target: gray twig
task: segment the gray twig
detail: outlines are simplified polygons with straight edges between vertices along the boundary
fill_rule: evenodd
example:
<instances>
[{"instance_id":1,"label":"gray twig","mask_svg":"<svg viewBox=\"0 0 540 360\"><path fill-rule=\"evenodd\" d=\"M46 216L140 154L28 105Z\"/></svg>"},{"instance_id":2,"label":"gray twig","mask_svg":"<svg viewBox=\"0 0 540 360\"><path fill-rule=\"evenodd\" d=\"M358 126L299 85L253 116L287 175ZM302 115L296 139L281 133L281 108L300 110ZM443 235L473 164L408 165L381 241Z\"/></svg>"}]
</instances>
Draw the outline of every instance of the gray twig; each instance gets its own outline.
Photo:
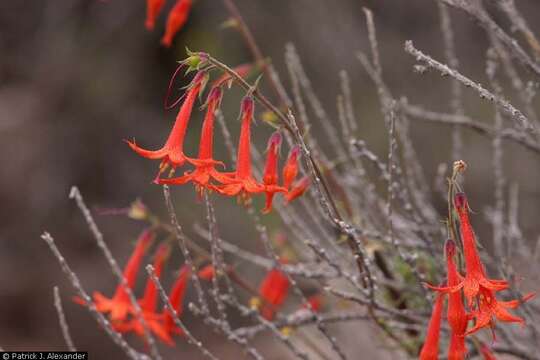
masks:
<instances>
[{"instance_id":1,"label":"gray twig","mask_svg":"<svg viewBox=\"0 0 540 360\"><path fill-rule=\"evenodd\" d=\"M67 323L60 296L58 286L53 287L54 299L54 305L57 312L58 317L60 326L64 339L69 350L73 352L77 351L77 350L72 340L69 327Z\"/></svg>"}]
</instances>

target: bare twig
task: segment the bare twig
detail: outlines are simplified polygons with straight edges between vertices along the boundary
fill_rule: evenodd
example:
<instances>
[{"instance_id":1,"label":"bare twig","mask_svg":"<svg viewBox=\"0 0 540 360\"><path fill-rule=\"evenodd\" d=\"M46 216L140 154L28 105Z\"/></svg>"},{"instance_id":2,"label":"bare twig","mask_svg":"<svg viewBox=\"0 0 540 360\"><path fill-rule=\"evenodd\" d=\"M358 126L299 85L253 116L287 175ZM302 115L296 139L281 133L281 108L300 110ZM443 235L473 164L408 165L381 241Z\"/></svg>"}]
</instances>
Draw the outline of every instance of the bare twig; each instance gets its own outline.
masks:
<instances>
[{"instance_id":1,"label":"bare twig","mask_svg":"<svg viewBox=\"0 0 540 360\"><path fill-rule=\"evenodd\" d=\"M55 286L53 290L54 296L54 305L59 319L59 323L62 331L63 336L69 351L75 352L77 350L72 340L69 327L67 323L60 296L58 286Z\"/></svg>"},{"instance_id":2,"label":"bare twig","mask_svg":"<svg viewBox=\"0 0 540 360\"><path fill-rule=\"evenodd\" d=\"M486 33L491 34L499 39L504 46L508 48L510 54L522 64L527 69L537 76L540 76L540 65L530 58L528 54L524 51L516 40L511 37L493 20L482 6L480 0L439 0L449 5L464 11L473 17L484 29Z\"/></svg>"},{"instance_id":3,"label":"bare twig","mask_svg":"<svg viewBox=\"0 0 540 360\"><path fill-rule=\"evenodd\" d=\"M401 99L400 104L401 109L414 118L419 120L423 120L452 126L455 125L468 128L482 135L490 137L495 136L495 130L490 126L466 116L461 116L428 110L421 108L420 106L408 104L406 99ZM512 129L503 129L500 134L501 138L507 140L514 142L535 153L540 153L540 144L539 144L524 136L522 132L517 132Z\"/></svg>"},{"instance_id":4,"label":"bare twig","mask_svg":"<svg viewBox=\"0 0 540 360\"><path fill-rule=\"evenodd\" d=\"M412 41L409 40L405 42L405 51L415 57L417 61L423 62L427 65L439 71L444 75L448 75L461 82L464 86L472 88L479 94L481 98L486 99L492 102L505 112L512 118L517 121L520 126L529 130L534 130L533 125L523 113L506 100L496 95L484 88L481 84L474 82L457 71L437 61L415 48Z\"/></svg>"}]
</instances>

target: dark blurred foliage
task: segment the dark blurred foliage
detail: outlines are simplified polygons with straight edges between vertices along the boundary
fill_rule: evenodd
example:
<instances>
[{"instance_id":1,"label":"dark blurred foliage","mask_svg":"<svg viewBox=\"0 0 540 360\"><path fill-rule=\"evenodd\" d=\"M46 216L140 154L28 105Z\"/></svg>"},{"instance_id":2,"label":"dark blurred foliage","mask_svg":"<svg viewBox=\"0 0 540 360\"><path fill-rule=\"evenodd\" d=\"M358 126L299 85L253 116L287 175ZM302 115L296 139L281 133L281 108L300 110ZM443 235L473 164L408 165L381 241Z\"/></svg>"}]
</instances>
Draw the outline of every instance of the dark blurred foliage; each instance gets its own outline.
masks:
<instances>
[{"instance_id":1,"label":"dark blurred foliage","mask_svg":"<svg viewBox=\"0 0 540 360\"><path fill-rule=\"evenodd\" d=\"M175 110L165 111L162 105L170 75L185 54L184 49L205 50L232 66L252 60L240 36L233 30L219 27L228 17L221 1L197 0L187 24L169 51L160 47L159 41L165 20L163 13L153 34L144 29L145 2L74 0L38 1L0 1L0 132L2 175L0 179L0 345L7 349L60 349L64 347L52 302L52 287L59 284L76 345L99 359L116 359L119 353L85 310L69 302L73 291L39 235L45 229L51 232L87 289L112 293L116 282L74 204L67 197L71 185L77 185L92 207L124 207L138 196L159 214L165 214L160 187L150 184L158 164L137 157L121 139L135 137L142 146L157 147L162 143L174 119ZM422 76L412 73L413 60L403 52L403 42L409 39L436 58L444 58L436 2L421 0L326 1L322 0L242 1L236 2L266 56L271 57L286 86L288 82L283 59L284 44L294 42L317 91L329 113L335 114L335 102L339 87L338 72L345 68L352 79L355 110L360 120L360 136L383 158L388 144L374 89L356 58L356 50L369 51L362 7L369 6L375 14L385 79L395 95L406 94L410 102L449 112L449 82L434 73ZM539 233L539 176L538 157L511 145L504 166L510 180L519 182L521 193L521 224L526 235ZM493 203L489 140L465 131L466 160L470 166L465 184L475 211ZM451 10L462 72L485 83L484 67L487 44L485 34L465 15ZM450 161L448 128L413 122L413 139L430 182L439 163ZM223 237L260 252L253 229L242 221L243 211L230 199L218 200L218 220ZM124 263L142 225L123 217L99 216L98 221L119 263ZM189 186L173 189L179 217L189 233L192 223L203 221L204 210ZM198 335L225 358L238 358L240 351L212 333L186 312L186 320ZM233 134L238 134L238 90L225 96L224 111ZM518 5L538 34L540 27L533 15L540 13L540 3L535 0L519 0ZM477 99L467 91L467 109L470 114L491 122L491 105L477 106ZM254 131L257 145L262 151L270 129L260 123ZM186 146L193 153L198 143L198 126L192 126ZM176 351L186 351L187 358L199 357L180 340ZM221 140L216 141L218 159L228 158ZM174 256L168 270L177 270L181 261ZM278 229L278 220L271 215L264 220ZM477 231L490 234L485 221ZM253 274L251 280L259 282L260 274ZM272 97L271 89L262 87ZM317 127L314 136L322 135Z\"/></svg>"}]
</instances>

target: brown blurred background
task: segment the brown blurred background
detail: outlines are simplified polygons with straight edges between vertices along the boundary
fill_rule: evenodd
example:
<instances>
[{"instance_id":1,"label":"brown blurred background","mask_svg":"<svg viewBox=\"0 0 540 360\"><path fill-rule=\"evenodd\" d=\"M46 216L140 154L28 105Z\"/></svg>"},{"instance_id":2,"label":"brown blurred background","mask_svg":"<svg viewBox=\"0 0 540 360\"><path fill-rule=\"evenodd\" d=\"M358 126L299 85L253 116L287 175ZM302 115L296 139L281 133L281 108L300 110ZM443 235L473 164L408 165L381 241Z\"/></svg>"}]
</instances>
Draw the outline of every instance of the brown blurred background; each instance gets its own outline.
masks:
<instances>
[{"instance_id":1,"label":"brown blurred background","mask_svg":"<svg viewBox=\"0 0 540 360\"><path fill-rule=\"evenodd\" d=\"M185 54L184 48L207 51L232 66L252 60L240 36L233 30L219 28L228 17L221 0L196 0L187 24L169 50L160 47L159 40L165 24L165 11L152 34L144 29L145 1L109 1L75 0L37 1L0 1L0 161L2 165L0 187L0 346L10 350L64 349L52 302L52 286L59 285L77 348L90 351L93 359L114 359L121 355L85 310L70 302L72 289L39 234L49 230L88 291L98 290L111 294L116 282L69 195L70 185L77 185L91 207L122 207L139 197L160 215L164 213L161 189L150 183L158 164L137 157L121 139L136 137L140 145L157 148L164 141L176 112L164 110L162 105L169 77ZM417 47L439 59L444 57L436 2L425 0L330 1L320 0L236 1L266 56L271 57L286 86L288 82L283 57L285 43L293 41L328 112L335 116L335 102L339 87L338 71L346 69L352 81L355 110L360 122L358 137L366 140L373 150L384 158L388 144L374 88L356 58L356 50L369 51L362 7L369 6L374 12L386 82L396 96L406 95L411 103L420 104L434 110L449 111L450 83L435 73L420 76L411 70L415 60L403 52L404 40L413 39ZM520 224L527 237L534 240L540 229L537 219L540 210L539 157L513 145L506 148L504 169L510 181L520 183ZM490 237L490 229L481 213L494 202L490 141L466 130L465 141L466 161L470 164L466 184L476 216L480 237ZM487 37L466 15L451 10L462 73L486 84L484 70ZM430 184L440 162L451 162L449 128L413 121L413 139ZM224 238L260 252L252 227L242 222L242 213L231 199L218 200L218 221ZM119 262L123 264L142 225L123 217L98 216L99 224ZM174 189L177 212L188 233L193 223L203 221L204 210L189 187ZM241 353L186 312L186 318L194 332L225 358L235 359ZM493 113L490 105L480 103L473 92L465 91L467 113L491 124ZM517 4L536 33L540 34L540 3L535 0L517 0ZM239 92L234 90L224 99L224 111L234 135L238 132L237 116ZM259 123L255 132L256 145L262 150L270 129ZM198 143L198 126L192 126L186 146L193 153ZM201 356L180 340L176 349L194 360ZM216 139L216 157L227 159L220 136ZM276 230L280 224L272 214L264 220ZM280 358L266 342L267 358ZM357 340L345 336L343 342L354 348ZM168 269L177 269L180 261L173 257ZM442 212L445 205L434 195ZM506 20L494 13L504 26ZM368 331L359 337L370 339ZM323 134L317 127L314 136Z\"/></svg>"}]
</instances>

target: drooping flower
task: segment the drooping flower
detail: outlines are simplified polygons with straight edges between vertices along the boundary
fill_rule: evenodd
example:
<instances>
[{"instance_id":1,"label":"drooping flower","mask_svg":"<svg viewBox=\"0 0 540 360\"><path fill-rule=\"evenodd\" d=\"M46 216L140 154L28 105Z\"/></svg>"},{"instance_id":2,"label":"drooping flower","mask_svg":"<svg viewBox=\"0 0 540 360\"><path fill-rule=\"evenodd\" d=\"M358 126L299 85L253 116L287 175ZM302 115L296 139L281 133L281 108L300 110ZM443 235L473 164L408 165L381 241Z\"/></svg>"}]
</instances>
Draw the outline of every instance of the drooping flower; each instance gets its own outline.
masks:
<instances>
[{"instance_id":1,"label":"drooping flower","mask_svg":"<svg viewBox=\"0 0 540 360\"><path fill-rule=\"evenodd\" d=\"M178 317L180 317L183 311L183 301L185 294L191 271L189 266L185 265L181 269L177 278L169 294L169 300ZM165 315L164 323L165 329L167 333L173 335L175 334L180 335L182 334L182 330L175 324L173 316L167 309L164 309L164 317Z\"/></svg>"},{"instance_id":2,"label":"drooping flower","mask_svg":"<svg viewBox=\"0 0 540 360\"><path fill-rule=\"evenodd\" d=\"M236 167L235 171L230 174L229 178L231 182L227 184L217 185L213 187L217 192L223 195L234 196L239 196L241 201L248 201L251 195L255 193L260 193L265 190L265 186L257 181L252 175L251 164L251 132L250 128L253 117L254 107L254 102L252 96L247 96L242 100L241 109L241 114L242 122L238 150Z\"/></svg>"},{"instance_id":3,"label":"drooping flower","mask_svg":"<svg viewBox=\"0 0 540 360\"><path fill-rule=\"evenodd\" d=\"M466 312L460 292L453 292L449 294L447 312L447 319L451 329L451 335L448 353L448 360L464 360L466 355L465 334L467 327L469 318ZM462 277L458 272L454 261L454 257L456 252L456 245L454 241L450 239L446 241L445 248L445 252L447 264L447 281L449 287L457 285L461 281Z\"/></svg>"},{"instance_id":4,"label":"drooping flower","mask_svg":"<svg viewBox=\"0 0 540 360\"><path fill-rule=\"evenodd\" d=\"M175 345L170 335L165 328L163 322L164 317L162 313L157 313L157 305L158 295L156 286L153 281L149 278L147 282L143 298L138 301L140 305L144 322L148 329L166 344L171 346ZM125 322L119 323L114 326L115 330L121 332L133 332L143 338L145 334L144 325L135 313L133 318ZM168 244L162 244L158 249L155 255L153 264L156 277L159 278L163 270L164 264L170 250Z\"/></svg>"},{"instance_id":5,"label":"drooping flower","mask_svg":"<svg viewBox=\"0 0 540 360\"><path fill-rule=\"evenodd\" d=\"M287 190L283 187L278 186L278 168L279 152L282 139L280 132L275 132L270 138L268 142L267 153L267 158L263 175L263 182L265 186L266 199L266 203L265 207L262 211L263 213L267 213L271 211L273 198L276 192L286 192Z\"/></svg>"},{"instance_id":6,"label":"drooping flower","mask_svg":"<svg viewBox=\"0 0 540 360\"><path fill-rule=\"evenodd\" d=\"M273 317L274 311L280 306L281 306L287 297L290 284L288 278L282 272L277 269L272 269L266 276L260 286L259 290L259 294L265 302L261 312L263 317L270 321Z\"/></svg>"},{"instance_id":7,"label":"drooping flower","mask_svg":"<svg viewBox=\"0 0 540 360\"><path fill-rule=\"evenodd\" d=\"M161 40L161 44L167 48L171 46L175 35L178 33L186 22L190 11L192 6L192 0L178 0L174 6L171 10L167 19L166 27L166 31L164 35Z\"/></svg>"},{"instance_id":8,"label":"drooping flower","mask_svg":"<svg viewBox=\"0 0 540 360\"><path fill-rule=\"evenodd\" d=\"M213 159L213 134L215 115L216 110L220 103L222 96L222 92L221 88L213 88L209 94L207 102L207 111L203 123L199 148L199 155L197 159L188 159L188 161L196 166L194 170L187 172L181 177L166 179L158 179L159 184L168 184L179 185L187 183L191 181L195 184L197 192L201 195L204 188L208 188L211 179L213 179L221 183L232 183L233 181L223 173L218 172L215 168L215 166L222 163Z\"/></svg>"},{"instance_id":9,"label":"drooping flower","mask_svg":"<svg viewBox=\"0 0 540 360\"><path fill-rule=\"evenodd\" d=\"M496 292L508 288L508 282L504 280L496 280L488 279L476 247L475 236L468 215L469 208L465 194L459 193L454 196L454 202L456 210L460 219L460 227L463 243L466 273L464 278L458 276L459 280L457 284L440 287L426 286L443 293L454 293L463 288L464 295L468 302L469 307L473 309L470 315L476 321L472 328L465 332L465 336L471 334L485 327L493 327L494 318L504 322L524 323L523 319L511 314L507 309L517 308L520 303L530 299L536 294L530 293L520 300L504 301L498 301L495 295Z\"/></svg>"},{"instance_id":10,"label":"drooping flower","mask_svg":"<svg viewBox=\"0 0 540 360\"><path fill-rule=\"evenodd\" d=\"M169 166L175 168L183 165L188 159L184 154L183 150L184 138L186 134L187 128L195 101L201 89L207 78L206 72L198 72L191 83L187 90L185 99L176 118L175 123L165 144L161 149L153 151L139 148L134 141L126 141L131 148L138 154L143 157L154 160L161 159L160 170L156 178L156 181L164 170Z\"/></svg>"},{"instance_id":11,"label":"drooping flower","mask_svg":"<svg viewBox=\"0 0 540 360\"><path fill-rule=\"evenodd\" d=\"M288 190L290 190L292 185L298 174L298 160L300 153L300 147L296 144L291 150L288 157L283 169L283 186Z\"/></svg>"},{"instance_id":12,"label":"drooping flower","mask_svg":"<svg viewBox=\"0 0 540 360\"><path fill-rule=\"evenodd\" d=\"M307 189L308 189L310 185L310 181L309 177L306 176L292 186L292 189L286 193L285 197L286 201L286 203L289 203L293 201L304 194Z\"/></svg>"},{"instance_id":13,"label":"drooping flower","mask_svg":"<svg viewBox=\"0 0 540 360\"><path fill-rule=\"evenodd\" d=\"M443 294L438 294L436 298L435 303L433 307L431 318L429 323L424 344L420 353L419 360L438 360L440 330L444 297Z\"/></svg>"},{"instance_id":14,"label":"drooping flower","mask_svg":"<svg viewBox=\"0 0 540 360\"><path fill-rule=\"evenodd\" d=\"M110 313L110 320L114 322L125 320L129 313L133 313L133 305L130 300L126 287L122 284L119 284L112 298L108 298L101 293L97 291L93 293L94 304L98 312L106 313ZM128 288L133 289L135 284L138 271L145 253L148 247L154 238L154 234L151 230L146 230L140 235L133 252L129 260L124 269L123 275L125 279ZM76 302L82 305L86 305L84 300L75 297Z\"/></svg>"},{"instance_id":15,"label":"drooping flower","mask_svg":"<svg viewBox=\"0 0 540 360\"><path fill-rule=\"evenodd\" d=\"M488 279L482 262L478 253L474 232L470 223L468 213L469 209L465 193L457 193L454 198L454 202L456 210L460 219L460 227L463 243L466 273L465 278L461 280L458 284L451 286L440 288L428 286L436 290L446 292L455 292L462 288L469 305L472 306L473 301L481 289L486 289L494 291L499 291L508 288L508 282L504 280L496 280Z\"/></svg>"},{"instance_id":16,"label":"drooping flower","mask_svg":"<svg viewBox=\"0 0 540 360\"><path fill-rule=\"evenodd\" d=\"M145 25L148 30L153 30L157 16L158 16L165 3L165 0L147 0L147 8Z\"/></svg>"}]
</instances>

